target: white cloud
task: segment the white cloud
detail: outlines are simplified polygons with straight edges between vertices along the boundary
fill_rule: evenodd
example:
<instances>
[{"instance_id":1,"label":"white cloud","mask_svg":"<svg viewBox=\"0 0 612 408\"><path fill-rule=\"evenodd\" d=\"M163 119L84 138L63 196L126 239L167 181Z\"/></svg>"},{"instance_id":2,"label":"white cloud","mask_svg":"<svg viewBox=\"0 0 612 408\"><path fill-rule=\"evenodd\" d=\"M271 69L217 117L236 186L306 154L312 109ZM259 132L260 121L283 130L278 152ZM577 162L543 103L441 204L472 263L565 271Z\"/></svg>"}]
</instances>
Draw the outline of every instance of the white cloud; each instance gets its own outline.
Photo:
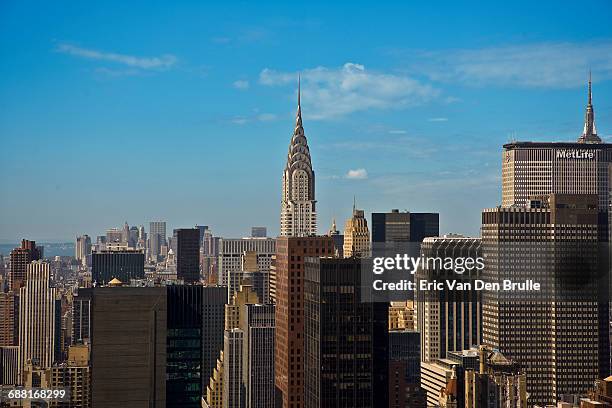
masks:
<instances>
[{"instance_id":1,"label":"white cloud","mask_svg":"<svg viewBox=\"0 0 612 408\"><path fill-rule=\"evenodd\" d=\"M397 130L389 130L388 132L389 134L400 135L407 134L407 132L408 131L399 129Z\"/></svg>"},{"instance_id":2,"label":"white cloud","mask_svg":"<svg viewBox=\"0 0 612 408\"><path fill-rule=\"evenodd\" d=\"M367 169L361 168L357 169L352 169L347 172L346 177L348 179L355 179L355 180L359 179L359 180L368 178L368 174L366 170Z\"/></svg>"},{"instance_id":3,"label":"white cloud","mask_svg":"<svg viewBox=\"0 0 612 408\"><path fill-rule=\"evenodd\" d=\"M447 122L448 120L448 118L442 117L436 117L432 118L429 118L428 121L431 122Z\"/></svg>"},{"instance_id":4,"label":"white cloud","mask_svg":"<svg viewBox=\"0 0 612 408\"><path fill-rule=\"evenodd\" d=\"M256 115L248 116L236 116L230 119L230 122L234 124L241 125L254 122L268 122L273 121L277 119L277 115L270 113L261 113Z\"/></svg>"},{"instance_id":5,"label":"white cloud","mask_svg":"<svg viewBox=\"0 0 612 408\"><path fill-rule=\"evenodd\" d=\"M603 80L612 78L612 41L580 43L556 42L527 44L464 50L452 50L441 52L427 52L420 55L418 65L414 64L414 70L425 73L434 81L460 82L476 86L489 85L552 88L565 88L583 85L586 81L589 69L593 70L593 80Z\"/></svg>"},{"instance_id":6,"label":"white cloud","mask_svg":"<svg viewBox=\"0 0 612 408\"><path fill-rule=\"evenodd\" d=\"M245 90L249 88L250 86L249 81L245 80L237 80L233 82L233 87L240 90Z\"/></svg>"},{"instance_id":7,"label":"white cloud","mask_svg":"<svg viewBox=\"0 0 612 408\"><path fill-rule=\"evenodd\" d=\"M231 121L233 124L242 125L246 124L249 120L248 118L239 116L231 119Z\"/></svg>"},{"instance_id":8,"label":"white cloud","mask_svg":"<svg viewBox=\"0 0 612 408\"><path fill-rule=\"evenodd\" d=\"M83 58L95 60L112 62L142 69L168 69L176 64L177 58L173 55L167 54L156 57L139 57L125 54L121 54L110 52L104 52L96 50L83 48L69 44L64 43L58 45L56 51L63 53Z\"/></svg>"},{"instance_id":9,"label":"white cloud","mask_svg":"<svg viewBox=\"0 0 612 408\"><path fill-rule=\"evenodd\" d=\"M257 116L257 119L260 121L272 121L276 119L278 117L274 114L270 113L262 113Z\"/></svg>"},{"instance_id":10,"label":"white cloud","mask_svg":"<svg viewBox=\"0 0 612 408\"><path fill-rule=\"evenodd\" d=\"M302 85L302 101L309 119L326 119L343 116L351 113L373 109L398 109L422 104L438 96L439 91L428 85L406 76L368 71L363 65L352 63L346 63L342 67L336 68L318 67L301 71ZM290 84L297 84L298 73L279 72L266 68L260 74L260 83L269 86Z\"/></svg>"}]
</instances>

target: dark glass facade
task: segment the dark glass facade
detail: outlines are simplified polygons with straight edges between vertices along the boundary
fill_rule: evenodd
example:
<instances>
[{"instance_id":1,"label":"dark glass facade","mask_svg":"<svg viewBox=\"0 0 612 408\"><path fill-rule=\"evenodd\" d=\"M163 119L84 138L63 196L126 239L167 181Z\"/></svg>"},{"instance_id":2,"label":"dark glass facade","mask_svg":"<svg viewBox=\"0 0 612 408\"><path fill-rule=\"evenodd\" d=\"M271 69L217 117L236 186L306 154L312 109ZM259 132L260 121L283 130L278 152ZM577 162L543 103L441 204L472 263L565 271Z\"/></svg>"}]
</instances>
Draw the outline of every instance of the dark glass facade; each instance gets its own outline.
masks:
<instances>
[{"instance_id":1,"label":"dark glass facade","mask_svg":"<svg viewBox=\"0 0 612 408\"><path fill-rule=\"evenodd\" d=\"M114 278L116 278L124 283L129 283L131 279L140 279L144 278L144 252L137 250L114 250L110 251L102 251L92 253L92 280L98 285L102 285L106 284Z\"/></svg>"},{"instance_id":2,"label":"dark glass facade","mask_svg":"<svg viewBox=\"0 0 612 408\"><path fill-rule=\"evenodd\" d=\"M361 298L361 260L353 258L308 258L305 263L304 303L305 381L305 407L388 407L388 303L364 303Z\"/></svg>"},{"instance_id":3,"label":"dark glass facade","mask_svg":"<svg viewBox=\"0 0 612 408\"><path fill-rule=\"evenodd\" d=\"M198 282L200 277L199 262L200 230L196 228L192 229L178 229L174 231L174 241L176 241L176 252L177 278L182 280L186 283Z\"/></svg>"},{"instance_id":4,"label":"dark glass facade","mask_svg":"<svg viewBox=\"0 0 612 408\"><path fill-rule=\"evenodd\" d=\"M200 407L203 392L202 371L202 355L203 287L199 286L177 286L167 286L167 306L166 373L166 407Z\"/></svg>"}]
</instances>

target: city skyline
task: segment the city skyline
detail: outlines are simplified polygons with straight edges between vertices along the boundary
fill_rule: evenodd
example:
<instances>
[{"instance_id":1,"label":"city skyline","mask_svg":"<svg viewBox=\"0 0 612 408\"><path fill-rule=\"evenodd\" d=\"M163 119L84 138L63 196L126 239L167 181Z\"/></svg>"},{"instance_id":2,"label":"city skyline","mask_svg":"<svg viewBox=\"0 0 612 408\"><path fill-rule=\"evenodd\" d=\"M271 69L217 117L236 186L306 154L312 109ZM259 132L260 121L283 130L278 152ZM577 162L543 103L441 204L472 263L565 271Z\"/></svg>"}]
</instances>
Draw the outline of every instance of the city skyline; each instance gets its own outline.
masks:
<instances>
[{"instance_id":1,"label":"city skyline","mask_svg":"<svg viewBox=\"0 0 612 408\"><path fill-rule=\"evenodd\" d=\"M537 5L489 6L474 10L451 4L445 17L424 5L394 5L381 21L342 7L313 5L312 10L296 12L291 7L278 4L224 8L216 5L164 8L165 14L148 4L151 25L130 20L141 7L82 9L75 4L61 19L44 8L26 3L2 5L0 55L5 63L0 72L0 101L5 107L0 114L1 154L0 241L16 242L25 237L39 241L72 241L84 232L93 237L128 220L132 226L165 219L170 229L207 223L217 236L246 237L251 225L267 225L270 236L277 236L282 171L294 123L297 75L302 74L303 121L317 175L318 233L327 231L334 217L341 222L350 216L353 194L367 214L396 208L440 213L440 231L479 235L480 209L498 205L501 195L501 145L511 140L575 141L582 131L589 68L593 71L593 99L600 138L609 142L612 134L612 35L605 25L612 13L603 1L551 10L546 3ZM589 15L590 30L582 30L576 15ZM214 22L215 18L230 12L230 21ZM486 15L475 28L465 22ZM249 196L249 211L241 211L244 196ZM107 21L112 21L113 36L109 39ZM513 25L501 24L511 17ZM351 19L338 18L345 12Z\"/></svg>"}]
</instances>

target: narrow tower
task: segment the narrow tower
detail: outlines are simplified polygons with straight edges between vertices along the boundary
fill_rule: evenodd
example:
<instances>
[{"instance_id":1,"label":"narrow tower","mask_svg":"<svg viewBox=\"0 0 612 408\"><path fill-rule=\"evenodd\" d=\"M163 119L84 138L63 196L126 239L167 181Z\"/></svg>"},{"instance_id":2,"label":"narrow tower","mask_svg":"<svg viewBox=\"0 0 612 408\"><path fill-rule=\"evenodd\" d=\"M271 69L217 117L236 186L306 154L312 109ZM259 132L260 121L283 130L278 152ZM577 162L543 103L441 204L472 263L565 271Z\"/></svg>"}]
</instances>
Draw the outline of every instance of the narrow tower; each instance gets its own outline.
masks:
<instances>
[{"instance_id":1,"label":"narrow tower","mask_svg":"<svg viewBox=\"0 0 612 408\"><path fill-rule=\"evenodd\" d=\"M281 236L309 236L316 235L317 225L316 221L315 180L315 174L312 168L310 152L302 124L302 120L300 99L301 95L300 88L300 82L298 79L298 101L295 127L289 147L286 166L283 173L282 188L281 217Z\"/></svg>"},{"instance_id":2,"label":"narrow tower","mask_svg":"<svg viewBox=\"0 0 612 408\"><path fill-rule=\"evenodd\" d=\"M588 101L586 109L584 127L582 135L578 138L578 143L600 143L603 141L598 137L595 124L594 113L594 109L592 103L592 90L591 73L589 73L588 90Z\"/></svg>"}]
</instances>

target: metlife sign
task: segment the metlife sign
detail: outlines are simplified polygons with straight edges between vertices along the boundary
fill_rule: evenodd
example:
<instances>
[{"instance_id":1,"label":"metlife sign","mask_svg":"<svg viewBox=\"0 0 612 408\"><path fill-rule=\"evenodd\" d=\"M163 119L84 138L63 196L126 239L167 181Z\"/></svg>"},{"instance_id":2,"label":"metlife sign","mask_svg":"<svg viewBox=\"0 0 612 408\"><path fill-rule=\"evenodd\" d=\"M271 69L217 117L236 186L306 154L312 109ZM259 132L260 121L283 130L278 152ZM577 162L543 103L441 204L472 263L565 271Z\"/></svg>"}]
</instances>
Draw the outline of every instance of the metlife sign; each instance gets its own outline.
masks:
<instances>
[{"instance_id":1,"label":"metlife sign","mask_svg":"<svg viewBox=\"0 0 612 408\"><path fill-rule=\"evenodd\" d=\"M590 160L595 158L595 151L588 149L565 149L561 150L556 150L556 159L583 159Z\"/></svg>"}]
</instances>

